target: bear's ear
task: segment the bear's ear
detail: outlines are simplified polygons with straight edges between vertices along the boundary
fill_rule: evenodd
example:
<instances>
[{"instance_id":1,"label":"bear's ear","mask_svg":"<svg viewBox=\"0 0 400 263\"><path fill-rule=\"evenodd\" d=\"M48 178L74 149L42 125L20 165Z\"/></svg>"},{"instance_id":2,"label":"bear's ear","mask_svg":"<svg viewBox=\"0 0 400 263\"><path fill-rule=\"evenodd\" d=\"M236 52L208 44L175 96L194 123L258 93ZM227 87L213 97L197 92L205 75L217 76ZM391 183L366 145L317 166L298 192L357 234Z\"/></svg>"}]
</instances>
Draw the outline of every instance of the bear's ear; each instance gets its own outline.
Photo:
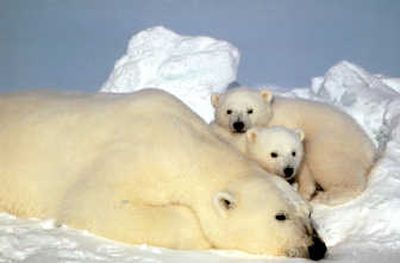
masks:
<instances>
[{"instance_id":1,"label":"bear's ear","mask_svg":"<svg viewBox=\"0 0 400 263\"><path fill-rule=\"evenodd\" d=\"M226 217L228 213L232 210L236 208L236 200L233 194L230 193L225 191L221 191L223 192L219 192L214 196L213 200L213 204L216 210L221 216Z\"/></svg>"},{"instance_id":2,"label":"bear's ear","mask_svg":"<svg viewBox=\"0 0 400 263\"><path fill-rule=\"evenodd\" d=\"M303 130L298 128L296 130L295 128L295 132L299 137L301 142L302 141L303 141L305 137L305 134Z\"/></svg>"},{"instance_id":3,"label":"bear's ear","mask_svg":"<svg viewBox=\"0 0 400 263\"><path fill-rule=\"evenodd\" d=\"M260 92L260 94L262 98L265 102L270 103L272 101L273 97L273 95L271 91L264 89L263 88Z\"/></svg>"},{"instance_id":4,"label":"bear's ear","mask_svg":"<svg viewBox=\"0 0 400 263\"><path fill-rule=\"evenodd\" d=\"M219 93L213 93L211 96L211 102L212 106L216 109L218 107L220 100L221 94Z\"/></svg>"},{"instance_id":5,"label":"bear's ear","mask_svg":"<svg viewBox=\"0 0 400 263\"><path fill-rule=\"evenodd\" d=\"M247 142L251 142L252 143L256 142L257 138L258 135L256 129L254 128L249 129L246 133L246 138Z\"/></svg>"}]
</instances>

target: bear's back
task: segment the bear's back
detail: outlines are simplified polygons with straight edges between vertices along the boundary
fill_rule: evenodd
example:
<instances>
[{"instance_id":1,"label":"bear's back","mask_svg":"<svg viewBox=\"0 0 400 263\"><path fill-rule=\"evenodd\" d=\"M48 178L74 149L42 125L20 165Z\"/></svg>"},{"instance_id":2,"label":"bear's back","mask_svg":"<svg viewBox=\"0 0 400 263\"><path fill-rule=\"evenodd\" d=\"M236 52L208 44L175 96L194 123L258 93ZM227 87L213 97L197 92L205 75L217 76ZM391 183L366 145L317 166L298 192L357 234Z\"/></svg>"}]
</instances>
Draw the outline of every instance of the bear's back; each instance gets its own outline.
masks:
<instances>
[{"instance_id":1,"label":"bear's back","mask_svg":"<svg viewBox=\"0 0 400 263\"><path fill-rule=\"evenodd\" d=\"M140 153L145 158L149 158L142 150L147 147L151 149L174 143L173 133L183 130L181 139L190 141L190 130L197 126L199 132L207 133L202 120L193 113L177 99L163 91L146 90L131 94L118 95L99 93L92 94L76 93L66 93L42 91L13 93L0 96L0 179L4 187L0 189L0 207L6 210L22 216L29 215L39 216L43 214L53 213L44 209L55 210L51 208L62 199L65 191L81 177L86 176L84 172L101 159L108 158L115 152L128 150ZM175 149L169 148L172 155Z\"/></svg>"},{"instance_id":2,"label":"bear's back","mask_svg":"<svg viewBox=\"0 0 400 263\"><path fill-rule=\"evenodd\" d=\"M136 93L120 95L104 94L84 94L76 93L70 94L51 92L26 92L0 96L0 179L4 187L0 189L0 208L21 215L41 216L43 214L51 215L61 201L66 191L84 177L90 175L92 170L106 162L113 161L118 173L122 165L125 170L131 170L150 184L154 179L145 179L147 175L155 174L151 169L158 169L169 173L160 176L178 176L191 173L195 179L197 173L213 176L222 173L218 163L221 155L238 167L248 167L246 163L213 135L205 122L175 97L162 91L154 90L145 90ZM113 172L107 175L116 179L118 175ZM204 173L204 169L210 169L209 173ZM147 165L156 159L152 166ZM21 211L17 207L25 207ZM19 205L16 200L25 206Z\"/></svg>"}]
</instances>

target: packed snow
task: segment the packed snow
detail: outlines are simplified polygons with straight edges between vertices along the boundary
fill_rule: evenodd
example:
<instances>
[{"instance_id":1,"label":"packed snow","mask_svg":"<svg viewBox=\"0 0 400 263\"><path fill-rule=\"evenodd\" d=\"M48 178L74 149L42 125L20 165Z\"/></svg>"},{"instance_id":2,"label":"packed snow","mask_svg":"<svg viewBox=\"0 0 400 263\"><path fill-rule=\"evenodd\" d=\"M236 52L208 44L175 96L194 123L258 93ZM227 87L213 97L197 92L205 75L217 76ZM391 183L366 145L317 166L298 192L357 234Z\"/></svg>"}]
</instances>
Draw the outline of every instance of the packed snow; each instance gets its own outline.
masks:
<instances>
[{"instance_id":1,"label":"packed snow","mask_svg":"<svg viewBox=\"0 0 400 263\"><path fill-rule=\"evenodd\" d=\"M198 114L208 121L212 118L213 109L209 103L205 104L204 101L209 99L210 92L219 92L224 90L231 82L235 81L239 60L239 53L236 47L227 42L203 36L192 37L179 35L163 27L159 26L142 31L132 37L129 43L126 53L116 62L112 73L101 89L104 92L117 92L124 93L150 87L155 87L168 91L181 99Z\"/></svg>"},{"instance_id":2,"label":"packed snow","mask_svg":"<svg viewBox=\"0 0 400 263\"><path fill-rule=\"evenodd\" d=\"M380 149L379 158L369 177L369 186L362 195L344 205L333 207L314 205L313 217L321 235L329 247L329 253L325 262L400 262L400 185L400 79L371 74L362 68L347 61L343 61L334 66L323 76L312 79L310 88L296 89L282 95L300 97L321 101L338 106L355 118L366 131ZM130 92L148 87L159 87L176 95L207 121L212 120L212 110L209 100L211 92L222 91L236 78L236 72L239 61L239 53L234 46L226 42L206 37L195 37L181 36L161 26L140 32L132 37L126 54L117 63L107 82L102 87L102 92ZM144 245L132 246L118 243L95 236L83 230L70 229L66 226L59 227L52 220L20 219L8 214L0 214L0 262L138 262L263 262L267 261L280 262L304 262L306 259L291 259L280 257L259 257L235 251L181 251L152 247Z\"/></svg>"}]
</instances>

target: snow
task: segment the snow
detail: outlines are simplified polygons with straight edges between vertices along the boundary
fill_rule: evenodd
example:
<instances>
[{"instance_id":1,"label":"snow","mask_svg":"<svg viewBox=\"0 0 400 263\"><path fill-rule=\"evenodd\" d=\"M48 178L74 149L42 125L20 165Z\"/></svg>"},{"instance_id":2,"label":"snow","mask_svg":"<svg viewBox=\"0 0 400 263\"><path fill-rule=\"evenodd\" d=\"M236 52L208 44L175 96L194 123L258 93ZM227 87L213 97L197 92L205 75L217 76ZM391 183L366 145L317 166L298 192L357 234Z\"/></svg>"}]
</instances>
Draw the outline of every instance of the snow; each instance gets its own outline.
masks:
<instances>
[{"instance_id":1,"label":"snow","mask_svg":"<svg viewBox=\"0 0 400 263\"><path fill-rule=\"evenodd\" d=\"M382 82L398 92L400 92L400 78L385 78L384 76L378 75L378 76Z\"/></svg>"},{"instance_id":2,"label":"snow","mask_svg":"<svg viewBox=\"0 0 400 263\"><path fill-rule=\"evenodd\" d=\"M203 36L192 37L179 35L163 27L159 26L148 29L133 36L130 41L126 53L115 64L114 69L107 81L103 85L100 91L109 92L130 92L151 87L156 87L167 91L182 99L197 113L209 122L213 116L213 109L209 103L210 93L223 91L229 84L235 80L239 61L239 52L233 45L227 42ZM198 96L191 96L194 92Z\"/></svg>"},{"instance_id":3,"label":"snow","mask_svg":"<svg viewBox=\"0 0 400 263\"><path fill-rule=\"evenodd\" d=\"M386 112L389 104L398 94L396 91L376 76L370 74L363 69L344 60L331 68L323 78L314 79L311 90L314 96L318 97L338 106L357 119L367 132L374 140L379 148L383 148L389 131L387 126L384 122Z\"/></svg>"},{"instance_id":4,"label":"snow","mask_svg":"<svg viewBox=\"0 0 400 263\"><path fill-rule=\"evenodd\" d=\"M314 205L313 217L321 235L329 247L329 254L325 262L400 262L400 185L400 79L371 74L362 68L347 61L343 61L334 66L323 76L312 79L310 88L296 89L282 95L303 97L336 105L354 117L366 131L380 149L380 156L369 177L369 186L363 194L346 204L334 207ZM207 121L213 117L209 99L211 92L224 90L235 78L240 54L231 44L205 37L193 37L181 36L161 27L155 27L139 33L132 38L129 44L127 54L117 61L115 68L108 81L104 85L101 91L128 92L150 86L158 86L176 95L189 105ZM152 247L144 245L130 246L95 236L87 232L57 226L52 220L20 219L7 214L0 214L0 262L190 262L247 262L251 263L268 261L279 262L305 262L305 259L291 259L279 257L259 257L235 251L181 251Z\"/></svg>"}]
</instances>

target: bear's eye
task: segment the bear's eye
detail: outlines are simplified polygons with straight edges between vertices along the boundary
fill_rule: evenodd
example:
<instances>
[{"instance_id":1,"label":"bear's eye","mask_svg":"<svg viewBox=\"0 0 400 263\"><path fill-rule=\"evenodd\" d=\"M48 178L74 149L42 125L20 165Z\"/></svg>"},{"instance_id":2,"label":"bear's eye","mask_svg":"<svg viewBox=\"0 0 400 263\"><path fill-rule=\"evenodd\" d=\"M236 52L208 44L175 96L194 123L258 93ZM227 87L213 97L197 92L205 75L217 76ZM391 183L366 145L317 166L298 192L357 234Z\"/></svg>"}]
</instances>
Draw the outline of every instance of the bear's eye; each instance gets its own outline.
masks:
<instances>
[{"instance_id":1,"label":"bear's eye","mask_svg":"<svg viewBox=\"0 0 400 263\"><path fill-rule=\"evenodd\" d=\"M296 152L294 151L291 153L294 158L296 156Z\"/></svg>"},{"instance_id":2,"label":"bear's eye","mask_svg":"<svg viewBox=\"0 0 400 263\"><path fill-rule=\"evenodd\" d=\"M277 158L278 156L279 155L275 152L271 152L270 156L273 158Z\"/></svg>"},{"instance_id":3,"label":"bear's eye","mask_svg":"<svg viewBox=\"0 0 400 263\"><path fill-rule=\"evenodd\" d=\"M253 109L249 109L247 112L248 114L252 114L253 113Z\"/></svg>"},{"instance_id":4,"label":"bear's eye","mask_svg":"<svg viewBox=\"0 0 400 263\"><path fill-rule=\"evenodd\" d=\"M275 215L275 219L279 221L284 221L288 218L287 217L284 213L279 213Z\"/></svg>"},{"instance_id":5,"label":"bear's eye","mask_svg":"<svg viewBox=\"0 0 400 263\"><path fill-rule=\"evenodd\" d=\"M225 112L229 115L232 114L232 110L229 109Z\"/></svg>"}]
</instances>

